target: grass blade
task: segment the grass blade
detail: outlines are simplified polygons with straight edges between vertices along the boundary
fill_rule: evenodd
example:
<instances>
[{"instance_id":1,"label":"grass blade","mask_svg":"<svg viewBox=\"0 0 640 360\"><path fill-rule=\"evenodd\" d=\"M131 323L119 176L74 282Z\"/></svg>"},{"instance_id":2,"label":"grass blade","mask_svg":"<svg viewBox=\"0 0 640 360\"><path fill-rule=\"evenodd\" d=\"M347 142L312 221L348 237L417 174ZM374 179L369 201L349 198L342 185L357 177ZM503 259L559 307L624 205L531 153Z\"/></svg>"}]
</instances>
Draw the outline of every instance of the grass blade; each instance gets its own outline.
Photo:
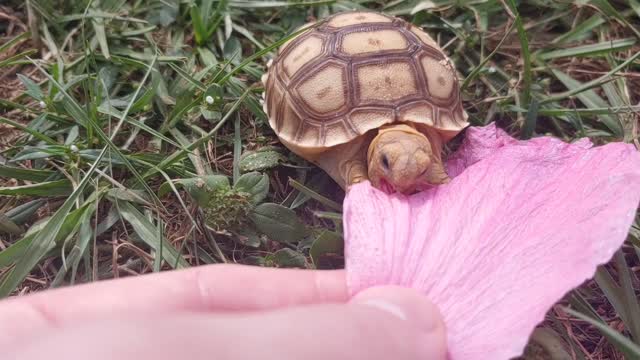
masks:
<instances>
[{"instance_id":1,"label":"grass blade","mask_svg":"<svg viewBox=\"0 0 640 360\"><path fill-rule=\"evenodd\" d=\"M234 137L233 170L233 184L235 185L240 177L240 158L242 151L241 126L241 122L240 116L237 115L234 124Z\"/></svg>"},{"instance_id":2,"label":"grass blade","mask_svg":"<svg viewBox=\"0 0 640 360\"><path fill-rule=\"evenodd\" d=\"M507 3L515 16L515 20L522 53L523 65L523 87L520 101L523 108L528 108L530 100L530 95L532 79L531 62L531 58L528 40L522 19L518 12L515 0L508 0Z\"/></svg>"},{"instance_id":3,"label":"grass blade","mask_svg":"<svg viewBox=\"0 0 640 360\"><path fill-rule=\"evenodd\" d=\"M0 299L9 296L39 262L42 258L52 246L58 233L62 227L65 219L71 210L77 200L89 182L97 167L100 161L106 152L107 147L105 147L77 187L70 195L42 229L26 247L24 252L25 256L16 263L15 267L7 272L0 283Z\"/></svg>"},{"instance_id":4,"label":"grass blade","mask_svg":"<svg viewBox=\"0 0 640 360\"><path fill-rule=\"evenodd\" d=\"M576 94L582 103L589 108L606 108L610 105L592 90L587 90ZM623 133L622 126L619 121L610 115L600 115L599 118L612 133L615 137L621 137ZM558 70L553 69L552 72L569 90L580 88L583 84L564 73Z\"/></svg>"},{"instance_id":5,"label":"grass blade","mask_svg":"<svg viewBox=\"0 0 640 360\"><path fill-rule=\"evenodd\" d=\"M549 60L567 57L581 57L588 56L592 57L598 55L603 56L609 53L613 52L626 50L632 46L637 42L635 38L630 38L626 39L620 39L593 44L583 45L565 49L554 50L543 53L538 56L542 60Z\"/></svg>"},{"instance_id":6,"label":"grass blade","mask_svg":"<svg viewBox=\"0 0 640 360\"><path fill-rule=\"evenodd\" d=\"M600 322L575 311L571 309L565 308L564 310L568 313L587 322L598 329L611 343L615 345L617 349L625 355L627 359L640 359L640 347L624 336L610 327Z\"/></svg>"},{"instance_id":7,"label":"grass blade","mask_svg":"<svg viewBox=\"0 0 640 360\"><path fill-rule=\"evenodd\" d=\"M23 58L26 58L37 53L37 50L28 50L26 51L25 51L9 57L0 61L0 68L3 67L11 66L15 65L17 61Z\"/></svg>"},{"instance_id":8,"label":"grass blade","mask_svg":"<svg viewBox=\"0 0 640 360\"><path fill-rule=\"evenodd\" d=\"M41 182L45 181L55 174L55 172L49 170L29 169L22 168L3 165L0 164L0 177L4 177L11 178L19 180L23 180L37 182Z\"/></svg>"},{"instance_id":9,"label":"grass blade","mask_svg":"<svg viewBox=\"0 0 640 360\"><path fill-rule=\"evenodd\" d=\"M0 123L8 124L13 127L29 134L36 138L49 144L54 145L58 143L49 137L43 134L28 127L26 127L16 122L4 117L0 116Z\"/></svg>"},{"instance_id":10,"label":"grass blade","mask_svg":"<svg viewBox=\"0 0 640 360\"><path fill-rule=\"evenodd\" d=\"M92 24L102 53L104 57L108 60L110 60L110 53L103 19L99 18L92 21Z\"/></svg>"},{"instance_id":11,"label":"grass blade","mask_svg":"<svg viewBox=\"0 0 640 360\"><path fill-rule=\"evenodd\" d=\"M40 196L44 197L65 196L70 194L73 189L68 179L64 179L62 180L52 181L26 185L9 187L0 187L0 195L25 196Z\"/></svg>"},{"instance_id":12,"label":"grass blade","mask_svg":"<svg viewBox=\"0 0 640 360\"><path fill-rule=\"evenodd\" d=\"M116 205L119 209L122 218L130 224L141 239L156 252L162 251L161 256L173 267L176 263L178 268L184 268L189 267L189 265L173 246L164 239L159 238L157 235L156 227L138 210L131 204L125 201L117 201Z\"/></svg>"},{"instance_id":13,"label":"grass blade","mask_svg":"<svg viewBox=\"0 0 640 360\"><path fill-rule=\"evenodd\" d=\"M342 206L338 203L329 199L310 189L306 187L297 181L293 179L289 179L289 184L294 188L310 197L328 207L331 209L338 211L342 211Z\"/></svg>"},{"instance_id":14,"label":"grass blade","mask_svg":"<svg viewBox=\"0 0 640 360\"><path fill-rule=\"evenodd\" d=\"M471 81L473 81L478 74L486 64L498 51L507 39L515 27L517 23L514 22L496 46L494 50L479 63L469 74L465 79L461 87L462 91L467 88Z\"/></svg>"},{"instance_id":15,"label":"grass blade","mask_svg":"<svg viewBox=\"0 0 640 360\"><path fill-rule=\"evenodd\" d=\"M19 42L24 40L30 37L32 33L28 32L24 32L14 37L5 43L4 44L0 44L0 53L2 53L6 51L12 47Z\"/></svg>"},{"instance_id":16,"label":"grass blade","mask_svg":"<svg viewBox=\"0 0 640 360\"><path fill-rule=\"evenodd\" d=\"M635 340L640 342L640 299L636 296L632 278L633 274L625 259L623 252L619 250L616 253L614 257L620 280L621 286L622 299L627 317L623 322Z\"/></svg>"},{"instance_id":17,"label":"grass blade","mask_svg":"<svg viewBox=\"0 0 640 360\"><path fill-rule=\"evenodd\" d=\"M64 88L39 65L35 61L31 61L49 81L57 87L62 95L66 98L71 109L79 121L90 127L98 136L124 163L128 169L151 196L155 203L162 208L164 207L153 191L131 163L121 152L119 148L112 142L112 138L116 137L117 131L123 122L139 93L142 87L138 87L127 108L123 113L121 118L110 138L106 135L100 126L94 122L76 101L67 92ZM142 83L146 81L155 61L154 60L146 73Z\"/></svg>"}]
</instances>

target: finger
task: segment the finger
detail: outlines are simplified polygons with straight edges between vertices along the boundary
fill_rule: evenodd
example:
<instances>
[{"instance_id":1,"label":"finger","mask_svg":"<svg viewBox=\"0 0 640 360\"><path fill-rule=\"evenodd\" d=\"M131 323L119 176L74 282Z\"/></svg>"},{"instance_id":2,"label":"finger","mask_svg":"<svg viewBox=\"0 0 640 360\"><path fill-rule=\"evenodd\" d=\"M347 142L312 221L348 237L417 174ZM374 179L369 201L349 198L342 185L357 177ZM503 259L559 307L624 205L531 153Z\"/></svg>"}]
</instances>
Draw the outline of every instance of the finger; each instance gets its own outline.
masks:
<instances>
[{"instance_id":1,"label":"finger","mask_svg":"<svg viewBox=\"0 0 640 360\"><path fill-rule=\"evenodd\" d=\"M115 280L111 280L51 290L23 297L13 298L0 302L0 344L10 342L39 327L57 326L80 319L97 318L125 313L137 314L179 311L218 311L261 310L293 305L330 302L344 302L348 299L344 271L321 271L266 268L236 265L213 265L190 268L186 270L165 272Z\"/></svg>"},{"instance_id":2,"label":"finger","mask_svg":"<svg viewBox=\"0 0 640 360\"><path fill-rule=\"evenodd\" d=\"M139 359L142 353L149 359L174 359L178 358L235 360L257 358L268 360L303 359L307 360L334 359L367 359L371 360L394 359L444 360L446 356L446 340L444 326L437 308L417 294L407 289L382 288L364 292L348 304L309 305L258 313L226 313L221 315L184 313L167 318L152 317L145 321L113 320L93 323L66 331L61 329L46 336L33 336L36 342L23 346L7 359L24 360L47 358L84 359Z\"/></svg>"}]
</instances>

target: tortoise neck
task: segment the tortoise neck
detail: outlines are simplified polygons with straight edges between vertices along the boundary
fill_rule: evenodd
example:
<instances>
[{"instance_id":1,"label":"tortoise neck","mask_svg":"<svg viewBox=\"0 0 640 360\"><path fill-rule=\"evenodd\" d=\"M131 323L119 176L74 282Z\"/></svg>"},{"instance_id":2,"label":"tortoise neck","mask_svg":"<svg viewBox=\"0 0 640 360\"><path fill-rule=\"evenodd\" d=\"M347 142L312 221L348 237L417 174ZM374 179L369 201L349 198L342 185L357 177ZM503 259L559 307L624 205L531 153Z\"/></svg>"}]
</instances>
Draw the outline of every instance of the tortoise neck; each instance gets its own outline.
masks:
<instances>
[{"instance_id":1,"label":"tortoise neck","mask_svg":"<svg viewBox=\"0 0 640 360\"><path fill-rule=\"evenodd\" d=\"M376 137L383 133L391 131L400 131L413 134L420 135L424 136L421 132L417 130L414 124L408 123L393 123L395 124L390 124L384 125L379 128L378 133Z\"/></svg>"}]
</instances>

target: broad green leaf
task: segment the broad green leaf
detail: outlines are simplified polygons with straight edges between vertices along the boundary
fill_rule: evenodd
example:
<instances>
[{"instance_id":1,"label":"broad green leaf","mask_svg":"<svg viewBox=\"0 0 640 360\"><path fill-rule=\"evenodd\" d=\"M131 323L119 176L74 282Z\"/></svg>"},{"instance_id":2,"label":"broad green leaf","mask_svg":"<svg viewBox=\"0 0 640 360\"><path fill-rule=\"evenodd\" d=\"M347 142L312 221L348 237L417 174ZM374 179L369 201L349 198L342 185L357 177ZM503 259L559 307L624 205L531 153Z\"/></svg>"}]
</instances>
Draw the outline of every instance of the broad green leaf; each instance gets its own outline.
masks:
<instances>
[{"instance_id":1,"label":"broad green leaf","mask_svg":"<svg viewBox=\"0 0 640 360\"><path fill-rule=\"evenodd\" d=\"M268 256L264 259L269 263L273 263L276 267L287 268L306 268L306 258L300 253L288 248L283 248Z\"/></svg>"},{"instance_id":2,"label":"broad green leaf","mask_svg":"<svg viewBox=\"0 0 640 360\"><path fill-rule=\"evenodd\" d=\"M328 255L343 255L344 243L342 236L332 231L327 231L322 232L315 240L310 248L309 253L315 267L320 269L322 257Z\"/></svg>"},{"instance_id":3,"label":"broad green leaf","mask_svg":"<svg viewBox=\"0 0 640 360\"><path fill-rule=\"evenodd\" d=\"M266 151L260 151L249 153L244 154L240 161L240 171L243 173L255 171L261 171L265 170L270 169L277 166L286 159L282 154L276 151L268 150Z\"/></svg>"},{"instance_id":4,"label":"broad green leaf","mask_svg":"<svg viewBox=\"0 0 640 360\"><path fill-rule=\"evenodd\" d=\"M206 206L209 201L211 192L217 190L226 189L230 189L229 178L223 175L206 175L206 176L194 178L174 180L174 185L183 187L196 202L201 206ZM159 190L159 196L161 197L168 193L171 189L169 183L164 183Z\"/></svg>"},{"instance_id":5,"label":"broad green leaf","mask_svg":"<svg viewBox=\"0 0 640 360\"><path fill-rule=\"evenodd\" d=\"M237 229L229 230L232 233L237 236L239 241L242 245L257 248L261 245L261 241L260 236L253 228L247 226L243 226Z\"/></svg>"},{"instance_id":6,"label":"broad green leaf","mask_svg":"<svg viewBox=\"0 0 640 360\"><path fill-rule=\"evenodd\" d=\"M257 205L261 202L267 197L269 189L269 179L266 174L262 174L258 172L252 172L241 175L234 187L236 190L252 194L249 200L253 205Z\"/></svg>"},{"instance_id":7,"label":"broad green leaf","mask_svg":"<svg viewBox=\"0 0 640 360\"><path fill-rule=\"evenodd\" d=\"M29 78L21 74L17 74L18 77L25 87L26 87L27 91L26 91L28 95L37 100L42 101L44 100L44 95L39 86Z\"/></svg>"},{"instance_id":8,"label":"broad green leaf","mask_svg":"<svg viewBox=\"0 0 640 360\"><path fill-rule=\"evenodd\" d=\"M232 64L236 65L239 64L242 53L242 46L240 42L236 36L231 36L225 43L224 47L223 52L225 59L229 60Z\"/></svg>"},{"instance_id":9,"label":"broad green leaf","mask_svg":"<svg viewBox=\"0 0 640 360\"><path fill-rule=\"evenodd\" d=\"M295 243L299 241L304 237L306 229L303 224L298 218L296 212L281 205L273 203L264 203L259 205L250 213L250 217L257 229L259 231L275 241L286 243Z\"/></svg>"}]
</instances>

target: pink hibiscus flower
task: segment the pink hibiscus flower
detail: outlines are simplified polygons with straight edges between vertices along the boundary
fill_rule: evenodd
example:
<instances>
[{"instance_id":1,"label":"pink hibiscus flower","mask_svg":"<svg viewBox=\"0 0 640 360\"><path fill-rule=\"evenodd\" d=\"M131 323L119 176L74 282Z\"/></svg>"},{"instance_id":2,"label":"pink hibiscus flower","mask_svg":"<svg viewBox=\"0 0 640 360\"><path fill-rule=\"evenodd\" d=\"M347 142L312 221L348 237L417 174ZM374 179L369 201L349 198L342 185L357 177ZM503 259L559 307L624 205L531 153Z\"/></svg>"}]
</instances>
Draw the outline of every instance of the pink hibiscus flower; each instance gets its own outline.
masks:
<instances>
[{"instance_id":1,"label":"pink hibiscus flower","mask_svg":"<svg viewBox=\"0 0 640 360\"><path fill-rule=\"evenodd\" d=\"M448 160L447 167L453 180L448 184L412 196L388 195L365 182L352 187L346 195L344 216L346 267L350 291L354 294L368 287L379 285L399 285L419 289L441 309L448 329L449 359L454 360L504 360L521 355L534 328L543 320L548 309L568 292L593 275L597 266L608 261L625 240L640 201L640 155L632 145L617 142L595 148L586 138L570 145L552 137L541 137L526 141L518 141L493 125L468 129L462 147Z\"/></svg>"}]
</instances>

